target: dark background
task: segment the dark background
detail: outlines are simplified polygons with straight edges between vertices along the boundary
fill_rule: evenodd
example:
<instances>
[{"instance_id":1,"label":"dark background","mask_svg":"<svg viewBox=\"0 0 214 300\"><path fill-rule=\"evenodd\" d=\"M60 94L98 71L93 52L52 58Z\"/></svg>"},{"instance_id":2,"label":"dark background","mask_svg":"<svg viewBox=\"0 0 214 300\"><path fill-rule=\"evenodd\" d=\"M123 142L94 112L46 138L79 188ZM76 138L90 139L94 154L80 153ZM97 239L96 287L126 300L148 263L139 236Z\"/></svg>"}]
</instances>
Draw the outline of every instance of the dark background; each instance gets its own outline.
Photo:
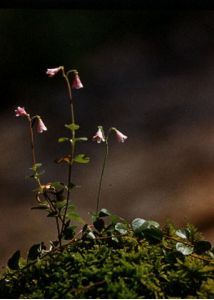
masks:
<instances>
[{"instance_id":1,"label":"dark background","mask_svg":"<svg viewBox=\"0 0 214 300\"><path fill-rule=\"evenodd\" d=\"M73 192L73 200L78 210L88 222L88 212L95 210L97 187L105 145L93 143L91 139L100 124L106 129L113 125L129 137L125 144L118 144L112 136L110 143L110 152L103 186L101 206L128 219L139 217L161 221L169 219L180 225L191 222L197 225L207 239L213 241L214 143L214 12L206 10L201 11L124 9L113 10L77 9L0 9L0 99L1 104L0 133L0 195L1 231L0 256L2 264L17 249L21 249L24 255L32 243L54 239L55 231L53 222L45 218L45 214L29 209L36 204L32 191L36 186L24 177L30 174L31 158L28 136L27 125L23 119L15 118L14 109L18 106L24 106L29 113L41 115L48 128L48 132L36 136L37 152L38 161L42 162L46 171L42 182L66 180L67 171L64 165L57 166L53 160L68 151L67 145L57 143L57 139L67 133L63 125L69 122L69 108L66 90L62 77L48 78L45 74L46 69L63 65L67 68L78 68L84 88L74 92L74 97L77 122L81 125L80 134L89 136L89 143L80 145L79 152L88 154L92 161L86 166L76 166L73 180L82 187Z\"/></svg>"}]
</instances>

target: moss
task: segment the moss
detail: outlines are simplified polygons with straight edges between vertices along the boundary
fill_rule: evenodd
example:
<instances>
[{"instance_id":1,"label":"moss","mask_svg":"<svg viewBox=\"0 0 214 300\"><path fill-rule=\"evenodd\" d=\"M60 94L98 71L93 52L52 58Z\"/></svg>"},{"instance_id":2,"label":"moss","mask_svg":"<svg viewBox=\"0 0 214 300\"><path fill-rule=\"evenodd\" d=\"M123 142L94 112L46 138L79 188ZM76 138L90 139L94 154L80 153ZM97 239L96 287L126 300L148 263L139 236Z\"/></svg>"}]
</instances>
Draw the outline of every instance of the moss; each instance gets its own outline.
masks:
<instances>
[{"instance_id":1,"label":"moss","mask_svg":"<svg viewBox=\"0 0 214 300\"><path fill-rule=\"evenodd\" d=\"M171 224L165 226L161 231L161 239L154 240L154 231L151 231L153 239L149 238L147 229L146 237L142 235L142 231L134 229L129 225L127 232L116 237L116 231L112 231L112 226L106 225L106 228L111 228L111 236L107 230L99 231L93 230L94 238L83 234L81 238L74 239L66 246L62 252L57 248L33 261L24 263L15 270L8 269L2 276L0 282L0 293L2 298L94 298L126 298L130 299L141 298L214 298L214 271L213 250L206 248L200 256L194 250L188 255L182 254L183 248L180 253L176 248L176 243L181 242L188 247L191 239L192 245L199 242L195 228L191 231L188 225L186 229L191 233L187 239L180 239L176 227Z\"/></svg>"}]
</instances>

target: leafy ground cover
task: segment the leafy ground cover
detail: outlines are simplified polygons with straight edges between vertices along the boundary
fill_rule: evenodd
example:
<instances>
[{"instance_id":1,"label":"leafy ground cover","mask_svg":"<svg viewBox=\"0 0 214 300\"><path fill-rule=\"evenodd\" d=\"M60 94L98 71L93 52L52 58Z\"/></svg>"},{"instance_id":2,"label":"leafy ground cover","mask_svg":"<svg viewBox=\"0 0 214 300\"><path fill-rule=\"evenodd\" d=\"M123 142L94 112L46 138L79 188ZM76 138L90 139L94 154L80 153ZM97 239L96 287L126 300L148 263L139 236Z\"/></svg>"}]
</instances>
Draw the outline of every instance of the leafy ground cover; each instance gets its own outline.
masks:
<instances>
[{"instance_id":1,"label":"leafy ground cover","mask_svg":"<svg viewBox=\"0 0 214 300\"><path fill-rule=\"evenodd\" d=\"M137 218L130 223L123 219L111 214L106 209L102 209L97 213L92 215L92 225L85 224L82 229L78 231L74 229L66 244L62 247L52 245L50 249L46 250L43 243L32 246L28 253L27 259L21 258L18 250L9 260L6 272L0 276L0 294L2 298L127 298L214 298L214 250L209 242L203 240L193 225L188 225L184 228L178 228L170 223L162 227L154 221Z\"/></svg>"}]
</instances>

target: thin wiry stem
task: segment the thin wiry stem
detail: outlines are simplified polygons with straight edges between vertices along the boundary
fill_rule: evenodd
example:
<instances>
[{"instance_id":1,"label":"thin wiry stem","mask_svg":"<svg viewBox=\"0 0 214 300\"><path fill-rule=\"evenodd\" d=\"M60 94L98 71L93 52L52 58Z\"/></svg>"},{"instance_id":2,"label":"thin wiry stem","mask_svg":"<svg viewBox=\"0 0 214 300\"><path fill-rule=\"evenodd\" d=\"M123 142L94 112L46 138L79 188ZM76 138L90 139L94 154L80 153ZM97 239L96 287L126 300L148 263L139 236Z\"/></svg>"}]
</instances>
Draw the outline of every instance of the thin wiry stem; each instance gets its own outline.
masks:
<instances>
[{"instance_id":1,"label":"thin wiry stem","mask_svg":"<svg viewBox=\"0 0 214 300\"><path fill-rule=\"evenodd\" d=\"M35 165L36 163L35 150L34 141L34 137L32 125L32 121L30 117L30 116L27 117L29 122L29 126L30 138L31 144L32 160L32 164Z\"/></svg>"},{"instance_id":2,"label":"thin wiry stem","mask_svg":"<svg viewBox=\"0 0 214 300\"><path fill-rule=\"evenodd\" d=\"M36 164L35 146L34 139L34 135L33 131L32 122L33 118L30 117L30 115L28 115L27 118L29 122L29 126L30 138L31 147L32 157L32 162L34 168ZM38 176L35 176L35 179L40 187L41 187L41 182Z\"/></svg>"},{"instance_id":3,"label":"thin wiry stem","mask_svg":"<svg viewBox=\"0 0 214 300\"><path fill-rule=\"evenodd\" d=\"M96 213L98 213L99 205L100 201L101 191L103 179L104 172L105 168L108 155L109 150L108 143L107 139L105 143L106 147L105 152L104 159L102 167L101 174L99 182L98 191L96 205Z\"/></svg>"},{"instance_id":4,"label":"thin wiry stem","mask_svg":"<svg viewBox=\"0 0 214 300\"><path fill-rule=\"evenodd\" d=\"M72 133L71 152L71 160L68 167L68 176L67 185L68 189L67 192L66 203L63 217L63 221L61 230L61 234L63 232L64 228L65 221L68 208L69 201L70 197L70 187L71 183L72 167L74 157L75 147L75 131L76 130L72 129ZM71 87L68 77L69 72L69 70L67 74L65 74L64 69L63 67L62 72L63 76L66 82L66 83L68 89L68 93L70 105L71 123L74 124L75 124L75 120L74 109Z\"/></svg>"},{"instance_id":5,"label":"thin wiry stem","mask_svg":"<svg viewBox=\"0 0 214 300\"><path fill-rule=\"evenodd\" d=\"M109 127L108 133L105 139L105 145L106 145L104 158L102 166L100 178L99 183L97 196L96 207L96 213L98 213L99 206L100 202L101 191L103 179L104 171L105 171L106 163L109 151L109 146L108 142L110 134L113 129L112 126L110 129Z\"/></svg>"}]
</instances>

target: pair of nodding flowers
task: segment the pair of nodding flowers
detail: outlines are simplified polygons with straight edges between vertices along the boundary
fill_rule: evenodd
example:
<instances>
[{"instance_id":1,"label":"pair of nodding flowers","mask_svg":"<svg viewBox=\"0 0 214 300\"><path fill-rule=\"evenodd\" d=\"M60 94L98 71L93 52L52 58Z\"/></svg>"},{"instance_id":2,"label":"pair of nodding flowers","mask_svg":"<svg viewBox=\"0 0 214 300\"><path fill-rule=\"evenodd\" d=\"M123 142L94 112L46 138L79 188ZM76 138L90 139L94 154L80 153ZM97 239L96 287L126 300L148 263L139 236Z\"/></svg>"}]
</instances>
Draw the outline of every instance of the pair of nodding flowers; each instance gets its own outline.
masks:
<instances>
[{"instance_id":1,"label":"pair of nodding flowers","mask_svg":"<svg viewBox=\"0 0 214 300\"><path fill-rule=\"evenodd\" d=\"M38 133L42 133L43 131L47 131L47 128L42 120L40 116L37 115L32 118L31 119L30 115L26 112L24 107L19 107L19 105L15 111L17 117L27 117L30 122L33 122L35 119L37 122L37 131Z\"/></svg>"},{"instance_id":2,"label":"pair of nodding flowers","mask_svg":"<svg viewBox=\"0 0 214 300\"><path fill-rule=\"evenodd\" d=\"M93 136L93 140L97 142L97 143L106 142L106 137L105 139L104 133L101 125L100 127L99 125L97 133ZM118 142L122 142L123 143L128 137L118 130L116 128L112 127L110 130L110 131L114 131L116 133L116 137L118 141Z\"/></svg>"},{"instance_id":3,"label":"pair of nodding flowers","mask_svg":"<svg viewBox=\"0 0 214 300\"><path fill-rule=\"evenodd\" d=\"M78 74L77 70L73 70L71 71L74 75L74 77L71 84L71 88L74 89L78 89L83 88L83 85ZM54 77L57 73L61 71L64 72L64 68L65 67L61 66L56 68L47 69L46 73L48 76L49 77Z\"/></svg>"}]
</instances>

